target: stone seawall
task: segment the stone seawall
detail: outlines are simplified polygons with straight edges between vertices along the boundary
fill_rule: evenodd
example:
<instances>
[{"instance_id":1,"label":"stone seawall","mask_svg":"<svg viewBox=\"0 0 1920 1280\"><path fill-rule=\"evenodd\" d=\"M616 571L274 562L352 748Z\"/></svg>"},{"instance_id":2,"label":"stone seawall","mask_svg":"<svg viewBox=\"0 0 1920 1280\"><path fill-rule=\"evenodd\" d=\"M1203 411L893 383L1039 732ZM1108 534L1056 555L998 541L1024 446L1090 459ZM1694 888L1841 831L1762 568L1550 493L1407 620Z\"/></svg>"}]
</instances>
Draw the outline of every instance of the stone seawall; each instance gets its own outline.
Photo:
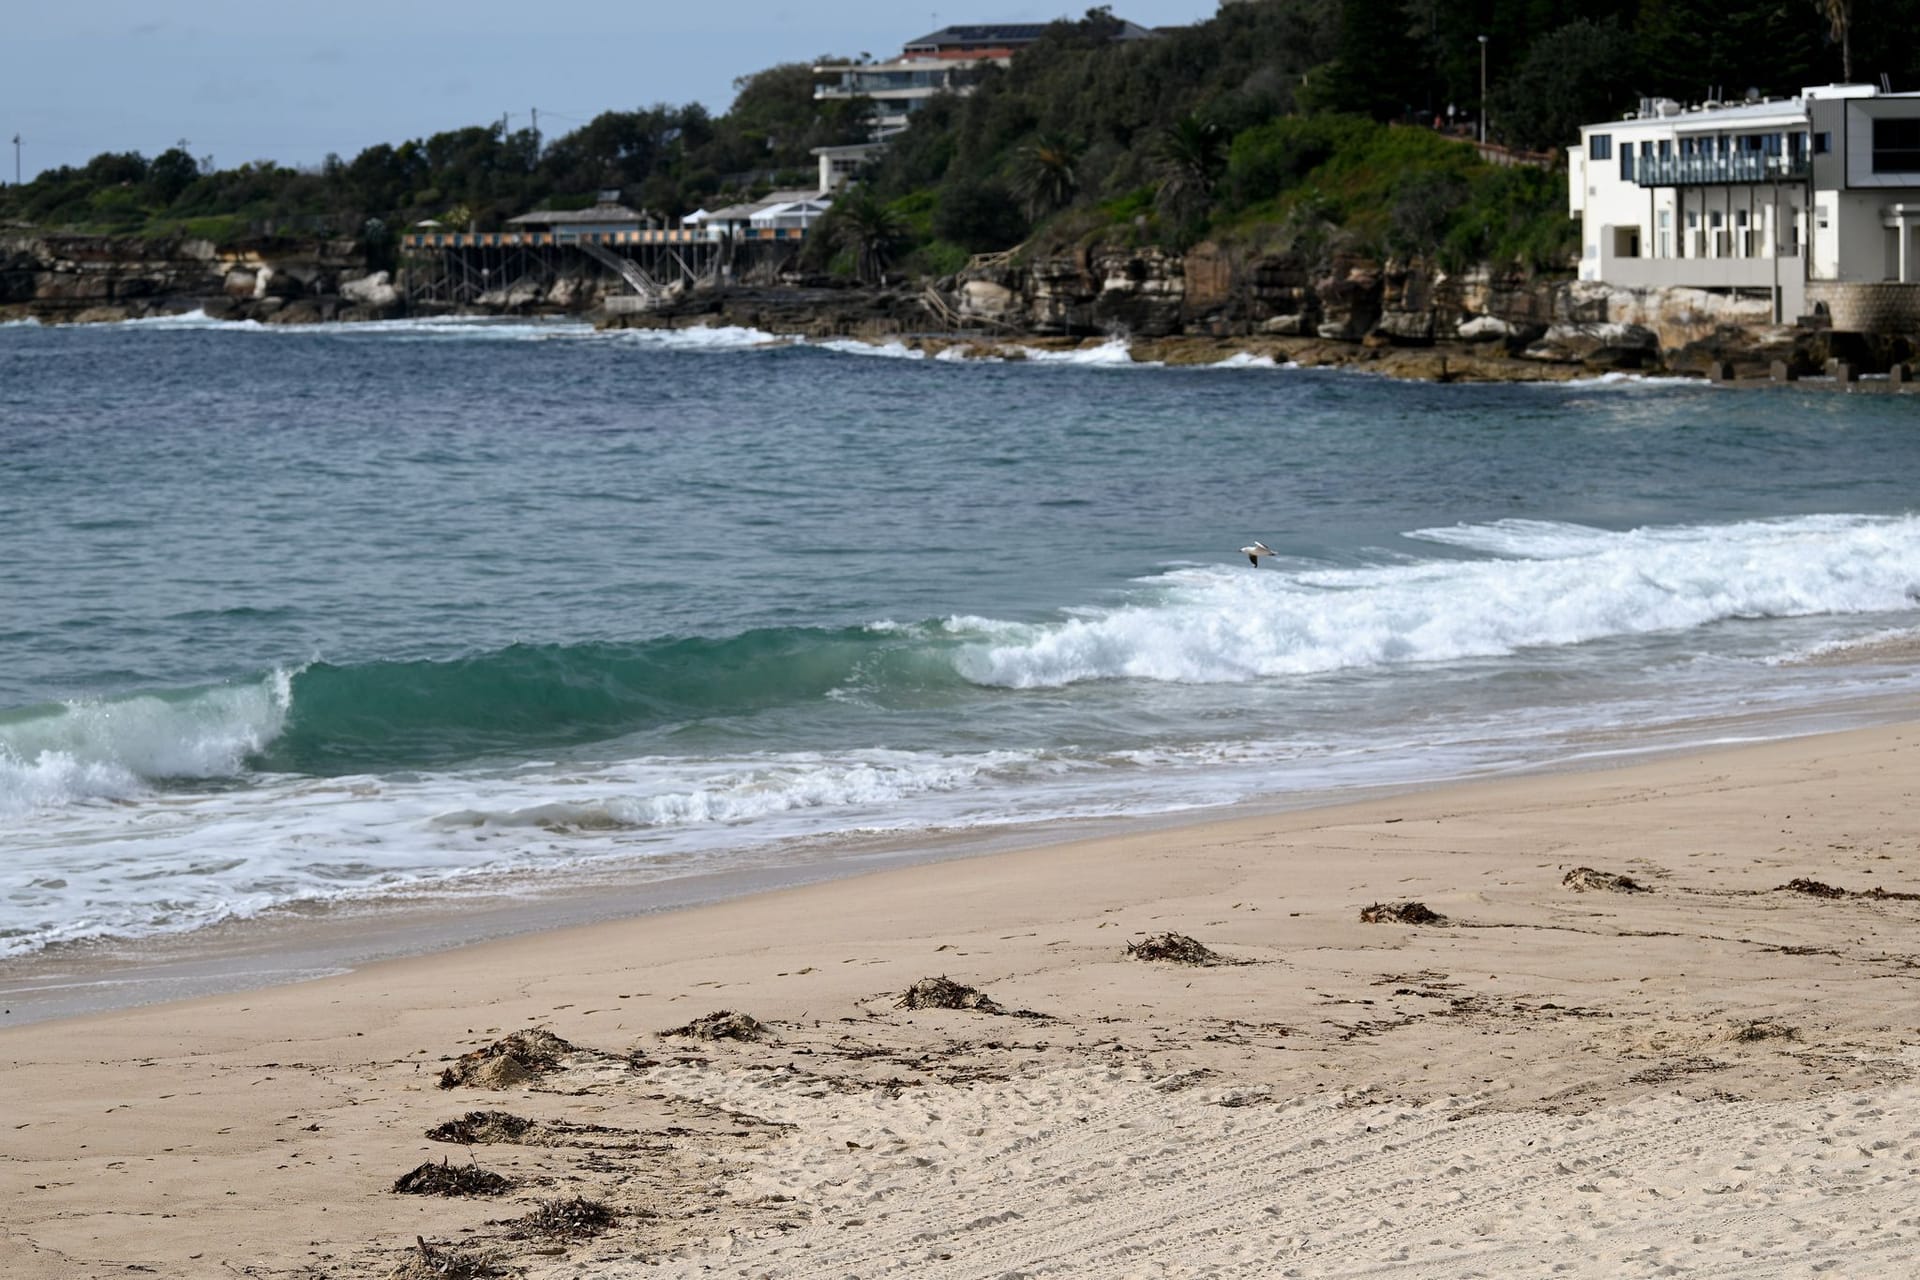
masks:
<instances>
[{"instance_id":1,"label":"stone seawall","mask_svg":"<svg viewBox=\"0 0 1920 1280\"><path fill-rule=\"evenodd\" d=\"M1831 328L1844 332L1920 334L1920 283L1851 283L1809 282L1806 287L1809 307L1824 306Z\"/></svg>"}]
</instances>

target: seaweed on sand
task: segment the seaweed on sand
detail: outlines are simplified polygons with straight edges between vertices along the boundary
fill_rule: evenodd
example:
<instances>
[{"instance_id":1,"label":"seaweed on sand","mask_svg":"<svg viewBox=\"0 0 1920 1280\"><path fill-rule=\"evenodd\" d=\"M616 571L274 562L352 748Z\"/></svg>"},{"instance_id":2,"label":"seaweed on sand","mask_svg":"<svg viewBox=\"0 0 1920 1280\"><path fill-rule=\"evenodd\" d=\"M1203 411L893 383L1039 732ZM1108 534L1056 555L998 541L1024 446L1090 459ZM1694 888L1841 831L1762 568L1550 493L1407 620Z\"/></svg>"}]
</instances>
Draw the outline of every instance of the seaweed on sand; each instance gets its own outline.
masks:
<instances>
[{"instance_id":1,"label":"seaweed on sand","mask_svg":"<svg viewBox=\"0 0 1920 1280\"><path fill-rule=\"evenodd\" d=\"M1582 866L1568 871L1562 879L1562 885L1578 892L1594 891L1628 893L1650 892L1649 888L1627 876Z\"/></svg>"},{"instance_id":2,"label":"seaweed on sand","mask_svg":"<svg viewBox=\"0 0 1920 1280\"><path fill-rule=\"evenodd\" d=\"M561 1058L576 1049L571 1043L543 1029L530 1029L512 1033L493 1043L463 1055L443 1071L438 1082L440 1088L449 1089L463 1085L484 1088L506 1087L558 1069Z\"/></svg>"},{"instance_id":3,"label":"seaweed on sand","mask_svg":"<svg viewBox=\"0 0 1920 1280\"><path fill-rule=\"evenodd\" d=\"M1360 911L1360 921L1366 923L1396 923L1417 925L1440 924L1445 922L1446 917L1430 909L1423 902L1411 901L1371 904Z\"/></svg>"},{"instance_id":4,"label":"seaweed on sand","mask_svg":"<svg viewBox=\"0 0 1920 1280\"><path fill-rule=\"evenodd\" d=\"M603 1202L579 1196L542 1200L530 1214L499 1224L508 1227L510 1236L520 1239L535 1238L570 1240L590 1238L610 1228L616 1220L616 1212Z\"/></svg>"},{"instance_id":5,"label":"seaweed on sand","mask_svg":"<svg viewBox=\"0 0 1920 1280\"><path fill-rule=\"evenodd\" d=\"M470 1145L520 1142L535 1125L534 1121L499 1110L474 1110L459 1119L446 1122L427 1131L425 1136L432 1140Z\"/></svg>"},{"instance_id":6,"label":"seaweed on sand","mask_svg":"<svg viewBox=\"0 0 1920 1280\"><path fill-rule=\"evenodd\" d=\"M981 990L954 981L944 975L920 979L907 989L896 1001L894 1007L914 1010L931 1009L974 1010L995 1015L1006 1011Z\"/></svg>"},{"instance_id":7,"label":"seaweed on sand","mask_svg":"<svg viewBox=\"0 0 1920 1280\"><path fill-rule=\"evenodd\" d=\"M475 1165L452 1166L444 1157L440 1163L426 1162L398 1178L391 1187L394 1192L404 1194L453 1196L499 1195L512 1186L508 1178Z\"/></svg>"},{"instance_id":8,"label":"seaweed on sand","mask_svg":"<svg viewBox=\"0 0 1920 1280\"><path fill-rule=\"evenodd\" d=\"M1776 892L1793 892L1815 897L1831 899L1849 896L1848 891L1826 883L1800 876L1777 888Z\"/></svg>"},{"instance_id":9,"label":"seaweed on sand","mask_svg":"<svg viewBox=\"0 0 1920 1280\"><path fill-rule=\"evenodd\" d=\"M661 1036L679 1036L708 1041L726 1040L757 1041L772 1038L773 1033L767 1025L747 1014L728 1010L718 1010L681 1026L660 1032Z\"/></svg>"},{"instance_id":10,"label":"seaweed on sand","mask_svg":"<svg viewBox=\"0 0 1920 1280\"><path fill-rule=\"evenodd\" d=\"M1171 932L1150 936L1136 943L1131 942L1126 945L1125 954L1128 958L1200 966L1233 965L1247 962L1219 954L1189 936Z\"/></svg>"},{"instance_id":11,"label":"seaweed on sand","mask_svg":"<svg viewBox=\"0 0 1920 1280\"><path fill-rule=\"evenodd\" d=\"M490 1257L476 1252L431 1246L421 1236L416 1236L417 1250L388 1274L387 1280L487 1280L505 1275Z\"/></svg>"}]
</instances>

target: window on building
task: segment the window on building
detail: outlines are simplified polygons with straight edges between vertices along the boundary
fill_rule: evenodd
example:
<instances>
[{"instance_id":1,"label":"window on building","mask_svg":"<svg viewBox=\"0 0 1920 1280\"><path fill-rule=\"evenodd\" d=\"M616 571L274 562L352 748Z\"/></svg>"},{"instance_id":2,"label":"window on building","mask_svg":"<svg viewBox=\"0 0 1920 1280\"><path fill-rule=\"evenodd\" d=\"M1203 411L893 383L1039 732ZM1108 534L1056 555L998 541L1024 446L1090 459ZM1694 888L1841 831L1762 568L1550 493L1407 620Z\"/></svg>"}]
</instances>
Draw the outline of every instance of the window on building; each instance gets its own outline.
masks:
<instances>
[{"instance_id":1,"label":"window on building","mask_svg":"<svg viewBox=\"0 0 1920 1280\"><path fill-rule=\"evenodd\" d=\"M1776 157L1783 154L1784 135L1777 133L1765 134L1762 141L1762 150L1767 156Z\"/></svg>"},{"instance_id":2,"label":"window on building","mask_svg":"<svg viewBox=\"0 0 1920 1280\"><path fill-rule=\"evenodd\" d=\"M1663 139L1658 142L1658 155L1663 160L1670 158L1672 154L1672 143L1668 140Z\"/></svg>"},{"instance_id":3,"label":"window on building","mask_svg":"<svg viewBox=\"0 0 1920 1280\"><path fill-rule=\"evenodd\" d=\"M1831 150L1832 136L1830 132L1818 132L1813 135L1813 154L1828 154Z\"/></svg>"},{"instance_id":4,"label":"window on building","mask_svg":"<svg viewBox=\"0 0 1920 1280\"><path fill-rule=\"evenodd\" d=\"M1620 148L1620 164L1621 180L1626 181L1632 181L1634 177L1634 164L1635 154L1630 144Z\"/></svg>"},{"instance_id":5,"label":"window on building","mask_svg":"<svg viewBox=\"0 0 1920 1280\"><path fill-rule=\"evenodd\" d=\"M1920 172L1920 117L1900 119L1877 119L1873 122L1872 167L1875 173L1903 173Z\"/></svg>"},{"instance_id":6,"label":"window on building","mask_svg":"<svg viewBox=\"0 0 1920 1280\"><path fill-rule=\"evenodd\" d=\"M1611 134L1595 134L1589 136L1589 149L1590 159L1597 161L1611 160L1613 153L1613 140Z\"/></svg>"}]
</instances>

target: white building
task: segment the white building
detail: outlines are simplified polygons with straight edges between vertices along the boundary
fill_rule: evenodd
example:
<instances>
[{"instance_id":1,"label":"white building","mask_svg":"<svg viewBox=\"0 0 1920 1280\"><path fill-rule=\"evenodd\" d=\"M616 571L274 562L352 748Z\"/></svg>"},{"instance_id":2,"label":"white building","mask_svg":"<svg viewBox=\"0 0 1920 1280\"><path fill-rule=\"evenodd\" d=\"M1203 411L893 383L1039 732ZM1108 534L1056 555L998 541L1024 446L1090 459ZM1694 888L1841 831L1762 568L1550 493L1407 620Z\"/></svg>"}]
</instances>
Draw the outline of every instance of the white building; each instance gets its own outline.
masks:
<instances>
[{"instance_id":1,"label":"white building","mask_svg":"<svg viewBox=\"0 0 1920 1280\"><path fill-rule=\"evenodd\" d=\"M864 99L872 103L870 142L880 142L906 129L913 113L934 97L947 92L962 96L970 91L979 72L987 66L1007 67L1017 52L1043 38L1051 23L990 23L947 26L907 43L897 59L815 65L815 100ZM1121 19L1113 30L1115 42L1152 38L1153 31Z\"/></svg>"},{"instance_id":2,"label":"white building","mask_svg":"<svg viewBox=\"0 0 1920 1280\"><path fill-rule=\"evenodd\" d=\"M1776 318L1787 321L1825 309L1837 328L1920 327L1920 94L1892 94L1857 84L1806 88L1797 98L1687 107L1659 98L1619 121L1585 126L1569 155L1570 213L1582 223L1580 277L1622 287L1682 286L1727 291L1764 291L1774 299Z\"/></svg>"}]
</instances>

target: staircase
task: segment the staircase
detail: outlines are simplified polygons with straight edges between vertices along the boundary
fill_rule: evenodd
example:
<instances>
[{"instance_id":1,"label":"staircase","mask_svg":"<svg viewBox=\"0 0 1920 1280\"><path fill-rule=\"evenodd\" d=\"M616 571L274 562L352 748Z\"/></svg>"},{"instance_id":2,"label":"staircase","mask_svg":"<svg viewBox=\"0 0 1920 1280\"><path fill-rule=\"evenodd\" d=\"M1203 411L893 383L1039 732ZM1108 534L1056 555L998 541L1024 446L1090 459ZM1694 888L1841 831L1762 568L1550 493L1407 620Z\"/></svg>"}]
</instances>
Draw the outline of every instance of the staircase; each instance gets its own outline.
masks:
<instances>
[{"instance_id":1,"label":"staircase","mask_svg":"<svg viewBox=\"0 0 1920 1280\"><path fill-rule=\"evenodd\" d=\"M575 241L575 246L592 258L617 272L643 300L643 307L657 305L665 296L665 288L643 269L631 260L613 252L601 245L584 240Z\"/></svg>"}]
</instances>

